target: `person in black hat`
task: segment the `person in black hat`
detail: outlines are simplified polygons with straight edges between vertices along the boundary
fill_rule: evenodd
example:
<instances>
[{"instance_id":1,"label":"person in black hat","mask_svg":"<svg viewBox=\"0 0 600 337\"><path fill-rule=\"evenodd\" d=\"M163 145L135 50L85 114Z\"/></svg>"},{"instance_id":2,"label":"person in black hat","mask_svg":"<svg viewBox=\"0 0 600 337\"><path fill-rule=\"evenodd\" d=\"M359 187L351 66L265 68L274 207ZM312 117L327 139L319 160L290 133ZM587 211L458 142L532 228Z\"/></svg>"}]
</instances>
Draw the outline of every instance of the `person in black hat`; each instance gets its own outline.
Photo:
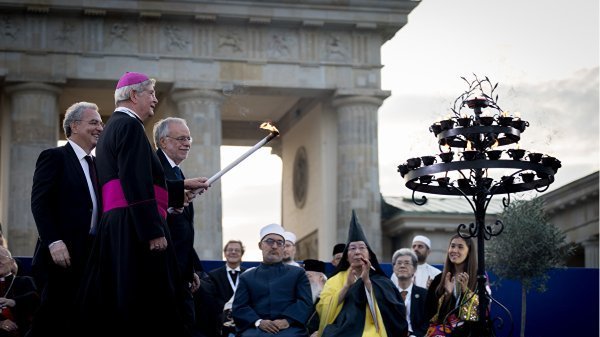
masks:
<instances>
[{"instance_id":1,"label":"person in black hat","mask_svg":"<svg viewBox=\"0 0 600 337\"><path fill-rule=\"evenodd\" d=\"M331 263L334 267L337 267L341 259L346 245L343 243L339 243L334 246L332 254L332 258Z\"/></svg>"},{"instance_id":2,"label":"person in black hat","mask_svg":"<svg viewBox=\"0 0 600 337\"><path fill-rule=\"evenodd\" d=\"M327 278L325 274L325 264L323 261L312 259L307 259L303 261L303 266L310 283L312 295L313 303L316 303L322 290Z\"/></svg>"},{"instance_id":3,"label":"person in black hat","mask_svg":"<svg viewBox=\"0 0 600 337\"><path fill-rule=\"evenodd\" d=\"M316 308L320 318L320 323L318 335L322 337L342 336L349 337L374 336L406 336L408 331L403 301L398 290L382 270L374 253L371 249L359 223L354 210L349 228L347 244L344 250L343 255L334 275L328 279L322 292Z\"/></svg>"},{"instance_id":4,"label":"person in black hat","mask_svg":"<svg viewBox=\"0 0 600 337\"><path fill-rule=\"evenodd\" d=\"M316 336L319 326L319 317L315 309L316 303L318 303L320 294L328 277L325 274L325 264L323 261L312 259L305 259L303 262L303 266L310 283L313 302L315 305L306 326L311 337Z\"/></svg>"}]
</instances>

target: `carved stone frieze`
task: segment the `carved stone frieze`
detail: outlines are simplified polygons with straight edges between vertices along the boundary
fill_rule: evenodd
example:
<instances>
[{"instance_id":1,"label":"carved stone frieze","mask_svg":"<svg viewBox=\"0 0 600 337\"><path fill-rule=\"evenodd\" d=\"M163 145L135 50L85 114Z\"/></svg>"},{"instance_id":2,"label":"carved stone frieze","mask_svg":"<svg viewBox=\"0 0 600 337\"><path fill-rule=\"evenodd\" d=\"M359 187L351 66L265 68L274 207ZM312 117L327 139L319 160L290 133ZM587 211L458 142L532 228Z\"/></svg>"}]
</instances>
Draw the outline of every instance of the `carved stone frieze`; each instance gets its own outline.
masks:
<instances>
[{"instance_id":1,"label":"carved stone frieze","mask_svg":"<svg viewBox=\"0 0 600 337\"><path fill-rule=\"evenodd\" d=\"M242 54L245 50L245 34L240 30L232 29L229 28L225 29L219 29L216 33L218 37L215 41L216 45L216 49L217 55L238 55Z\"/></svg>"},{"instance_id":2,"label":"carved stone frieze","mask_svg":"<svg viewBox=\"0 0 600 337\"><path fill-rule=\"evenodd\" d=\"M298 53L298 38L296 32L289 30L271 30L266 33L267 37L267 57L270 59L292 59L297 60L299 56Z\"/></svg>"},{"instance_id":3,"label":"carved stone frieze","mask_svg":"<svg viewBox=\"0 0 600 337\"><path fill-rule=\"evenodd\" d=\"M166 37L166 47L168 51L187 51L190 44L189 38L184 35L189 35L189 30L185 32L177 26L169 24L169 25L164 26L163 30Z\"/></svg>"},{"instance_id":4,"label":"carved stone frieze","mask_svg":"<svg viewBox=\"0 0 600 337\"><path fill-rule=\"evenodd\" d=\"M341 33L333 32L324 36L324 44L323 53L322 57L327 61L339 61L344 62L349 60L350 56L350 46L349 37Z\"/></svg>"},{"instance_id":5,"label":"carved stone frieze","mask_svg":"<svg viewBox=\"0 0 600 337\"><path fill-rule=\"evenodd\" d=\"M0 48L4 50L47 53L52 52L86 53L110 55L134 55L142 57L166 57L173 56L203 59L237 59L241 61L264 63L269 61L308 64L334 63L352 66L356 64L378 66L379 58L379 50L374 52L370 45L374 43L378 44L378 39L373 39L376 32L359 33L337 30L323 30L308 26L302 26L291 28L273 26L224 25L196 20L178 21L162 17L158 19L117 17L113 16L92 17L88 15L77 17L43 16L36 14L12 14L0 16Z\"/></svg>"},{"instance_id":6,"label":"carved stone frieze","mask_svg":"<svg viewBox=\"0 0 600 337\"><path fill-rule=\"evenodd\" d=\"M66 47L70 48L75 46L76 41L77 37L75 35L80 32L79 26L76 30L75 24L67 21L63 21L59 25L55 31L54 37L53 39L55 43L62 47Z\"/></svg>"},{"instance_id":7,"label":"carved stone frieze","mask_svg":"<svg viewBox=\"0 0 600 337\"><path fill-rule=\"evenodd\" d=\"M14 41L17 39L17 35L20 30L15 19L7 15L3 15L5 16L0 17L0 40L9 40Z\"/></svg>"}]
</instances>

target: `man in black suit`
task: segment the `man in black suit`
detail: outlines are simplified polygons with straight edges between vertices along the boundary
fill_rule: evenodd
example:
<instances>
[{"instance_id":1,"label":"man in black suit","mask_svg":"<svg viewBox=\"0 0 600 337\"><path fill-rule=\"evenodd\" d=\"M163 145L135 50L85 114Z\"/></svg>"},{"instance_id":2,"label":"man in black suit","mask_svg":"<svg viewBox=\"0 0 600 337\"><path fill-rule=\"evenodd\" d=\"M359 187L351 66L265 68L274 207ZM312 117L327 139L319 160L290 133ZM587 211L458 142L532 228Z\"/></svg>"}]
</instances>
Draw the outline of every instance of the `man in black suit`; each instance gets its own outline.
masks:
<instances>
[{"instance_id":1,"label":"man in black suit","mask_svg":"<svg viewBox=\"0 0 600 337\"><path fill-rule=\"evenodd\" d=\"M239 275L247 269L241 266L242 259L245 249L242 242L238 240L229 240L225 245L223 250L226 261L224 265L209 272L209 276L213 282L215 289L216 306L222 316L221 320L224 324L221 332L221 336L226 337L231 333L235 333L235 328L233 324L233 320L227 318L228 311L224 308L225 304L229 302L234 294L239 281ZM230 311L231 307L226 308Z\"/></svg>"},{"instance_id":2,"label":"man in black suit","mask_svg":"<svg viewBox=\"0 0 600 337\"><path fill-rule=\"evenodd\" d=\"M425 313L425 309L427 290L414 284L413 281L418 262L417 256L412 249L404 248L397 251L393 254L392 261L393 271L398 281L396 285L405 303L406 311L406 319L408 323L409 337L423 337L426 333L428 326L428 322Z\"/></svg>"},{"instance_id":3,"label":"man in black suit","mask_svg":"<svg viewBox=\"0 0 600 337\"><path fill-rule=\"evenodd\" d=\"M200 287L200 279L194 268L199 262L199 258L193 246L194 240L194 228L193 224L194 212L192 201L197 194L201 194L205 189L195 191L186 191L186 202L183 208L168 208L167 222L175 250L180 273L184 282L184 287L186 294L186 320L191 331L195 321L195 315L193 295ZM156 122L153 129L156 152L165 173L166 179L172 181L183 181L185 178L179 166L187 157L191 147L192 141L185 119L169 117Z\"/></svg>"},{"instance_id":4,"label":"man in black suit","mask_svg":"<svg viewBox=\"0 0 600 337\"><path fill-rule=\"evenodd\" d=\"M39 155L34 173L31 200L31 208L39 235L32 261L32 272L41 295L41 304L34 317L29 336L69 335L71 319L74 315L74 301L88 255L90 244L90 236L98 223L101 212L101 200L99 192L94 159L90 154L95 147L104 125L95 103L80 102L74 104L66 110L63 127L68 143L62 146L45 150Z\"/></svg>"}]
</instances>

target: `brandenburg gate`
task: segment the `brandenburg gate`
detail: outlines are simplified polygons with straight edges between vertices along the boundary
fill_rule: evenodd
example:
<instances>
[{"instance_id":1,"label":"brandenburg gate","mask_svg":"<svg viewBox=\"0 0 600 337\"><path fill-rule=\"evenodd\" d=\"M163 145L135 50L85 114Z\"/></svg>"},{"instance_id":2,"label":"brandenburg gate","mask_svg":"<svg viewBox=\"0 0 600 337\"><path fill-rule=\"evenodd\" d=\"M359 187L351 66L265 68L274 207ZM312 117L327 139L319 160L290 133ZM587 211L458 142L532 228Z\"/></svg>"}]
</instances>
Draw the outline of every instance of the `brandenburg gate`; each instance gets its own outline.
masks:
<instances>
[{"instance_id":1,"label":"brandenburg gate","mask_svg":"<svg viewBox=\"0 0 600 337\"><path fill-rule=\"evenodd\" d=\"M183 168L190 177L220 171L220 145L252 145L265 134L257 128L263 120L273 121L283 135L269 144L282 161L282 224L297 234L302 253L328 260L334 243L345 239L351 210L355 209L376 254L381 252L380 198L378 168L378 108L390 93L381 89L381 46L406 24L408 15L419 2L403 0L344 0L250 1L157 0L85 1L58 0L36 1L0 0L0 218L8 245L14 255L32 256L37 234L30 207L32 178L38 153L64 139L61 124L64 112L72 103L85 100L98 104L104 121L108 119L114 108L113 92L116 81L126 71L143 72L156 79L159 104L155 118L146 123L149 136L152 124L159 118L174 116L186 118L195 141ZM220 182L196 202L195 247L202 259L220 259L222 244Z\"/></svg>"}]
</instances>

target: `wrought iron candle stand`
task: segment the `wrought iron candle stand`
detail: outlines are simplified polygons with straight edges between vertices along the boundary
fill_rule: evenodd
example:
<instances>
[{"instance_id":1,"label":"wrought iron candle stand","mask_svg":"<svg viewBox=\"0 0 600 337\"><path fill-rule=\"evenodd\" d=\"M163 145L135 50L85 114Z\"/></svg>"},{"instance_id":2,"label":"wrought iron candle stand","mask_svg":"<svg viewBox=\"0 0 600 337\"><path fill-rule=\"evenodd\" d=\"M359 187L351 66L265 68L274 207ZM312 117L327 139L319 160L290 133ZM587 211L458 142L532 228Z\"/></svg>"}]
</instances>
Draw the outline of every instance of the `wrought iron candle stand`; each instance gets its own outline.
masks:
<instances>
[{"instance_id":1,"label":"wrought iron candle stand","mask_svg":"<svg viewBox=\"0 0 600 337\"><path fill-rule=\"evenodd\" d=\"M501 318L492 319L485 314L490 302L498 304L512 320L510 313L505 307L486 292L486 278L484 242L501 233L504 227L503 223L499 220L490 225L485 225L486 210L493 196L504 193L503 205L508 208L511 193L535 190L542 192L547 190L561 164L557 158L518 148L518 142L529 123L502 111L497 103L498 97L493 95L498 84L492 85L488 78L480 79L476 78L470 82L463 78L469 85L469 89L457 98L452 109L454 116L433 124L429 129L437 138L440 154L411 158L397 168L411 190L413 202L418 205L424 205L428 199L424 196L419 200L415 198L415 192L420 192L433 194L462 196L468 201L474 212L475 222L467 226L461 223L456 230L462 238L476 238L478 263L476 292L480 299L478 308L480 320L474 326L471 336L495 336L494 323L500 326L502 322ZM465 106L473 110L471 115L461 114L461 110ZM497 148L516 143L515 147L504 151ZM494 170L513 172L509 174L497 174ZM494 114L482 111L486 108L492 110ZM502 158L505 152L509 158ZM485 94L484 89L488 89L489 94ZM480 96L473 96L478 91Z\"/></svg>"}]
</instances>

